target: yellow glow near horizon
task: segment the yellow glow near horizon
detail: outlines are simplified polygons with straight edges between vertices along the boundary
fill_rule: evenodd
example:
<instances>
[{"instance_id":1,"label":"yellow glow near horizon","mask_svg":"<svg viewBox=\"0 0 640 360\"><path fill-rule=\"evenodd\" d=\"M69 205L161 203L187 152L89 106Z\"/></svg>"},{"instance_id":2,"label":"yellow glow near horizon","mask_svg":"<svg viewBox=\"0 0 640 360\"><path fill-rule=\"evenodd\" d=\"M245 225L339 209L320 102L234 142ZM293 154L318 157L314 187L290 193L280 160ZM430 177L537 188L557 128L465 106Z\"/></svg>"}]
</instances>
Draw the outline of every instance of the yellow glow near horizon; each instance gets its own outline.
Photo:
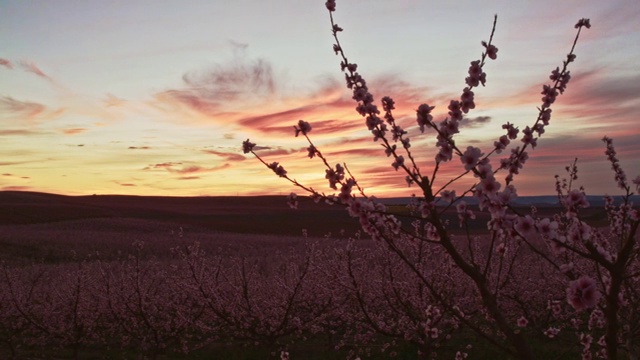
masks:
<instances>
[{"instance_id":1,"label":"yellow glow near horizon","mask_svg":"<svg viewBox=\"0 0 640 360\"><path fill-rule=\"evenodd\" d=\"M241 142L248 138L262 146L265 160L281 162L293 178L331 194L324 177L324 164L306 156L306 139L294 136L293 127L301 118L313 124L312 138L331 164L346 163L370 196L408 196L419 189L407 188L402 172L395 172L380 146L367 131L339 70L340 59L332 53L328 16L322 2L312 3L283 0L270 5L260 1L183 3L179 1L84 4L63 0L52 6L40 7L21 2L0 4L0 186L0 190L32 190L74 195L93 194L171 195L175 196L285 194L295 189L251 157L241 153ZM640 48L631 46L640 40L640 6L634 1L594 2L579 7L548 0L517 5L496 0L485 2L400 2L372 3L360 0L338 4L336 19L345 30L342 40L350 60L356 62L376 99L389 94L396 102L395 116L411 137L411 149L426 174L431 174L435 152L433 133L420 134L415 123L415 110L422 102L435 105L436 120L445 119L449 100L459 97L469 63L481 54L480 40L487 40L494 12L499 14L495 43L499 48L498 59L487 63L487 87L475 89L477 107L467 115L469 122L455 139L460 147L477 146L487 153L503 131L500 126L508 121L523 129L535 121L541 86L569 50L575 31L573 25L580 17L590 17L594 27L583 33L577 47L578 60L571 65L572 81L554 106L552 121L522 173L515 178L520 195L553 194L553 177L578 156L581 180L589 194L617 193L600 138L605 135L612 137L630 180L640 168L640 97L640 69L627 60L640 57ZM462 171L456 158L439 175L438 185ZM448 17L435 15L456 13L459 26L452 27ZM471 176L460 181L459 190L468 187L474 180ZM551 18L545 10L558 7ZM495 167L503 154L493 156Z\"/></svg>"}]
</instances>

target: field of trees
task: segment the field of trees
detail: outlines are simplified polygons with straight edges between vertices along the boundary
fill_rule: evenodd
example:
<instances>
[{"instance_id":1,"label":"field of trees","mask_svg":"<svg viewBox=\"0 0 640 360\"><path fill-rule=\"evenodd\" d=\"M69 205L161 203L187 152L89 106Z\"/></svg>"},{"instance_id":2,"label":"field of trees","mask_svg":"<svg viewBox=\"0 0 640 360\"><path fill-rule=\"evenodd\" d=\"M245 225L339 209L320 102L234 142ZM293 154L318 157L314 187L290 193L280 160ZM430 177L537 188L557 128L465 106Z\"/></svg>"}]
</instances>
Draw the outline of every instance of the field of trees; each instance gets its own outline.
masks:
<instances>
[{"instance_id":1,"label":"field of trees","mask_svg":"<svg viewBox=\"0 0 640 360\"><path fill-rule=\"evenodd\" d=\"M471 285L449 259L428 243L402 243L414 262L431 281L425 283L395 255L367 236L360 236L343 208L304 201L297 212L287 208L284 197L231 199L208 199L199 198L89 197L65 197L47 194L0 192L6 210L19 207L24 217L19 211L3 216L0 231L0 355L4 358L93 358L97 359L136 358L219 358L258 359L283 357L312 359L355 358L453 358L467 353L472 358L506 358L475 333L472 327L491 328ZM572 313L566 299L566 285L549 266L542 265L527 248L505 248L496 280L508 300L506 316L540 346L536 355L556 354L563 359L574 359L583 345L575 330L585 327L600 332L593 316ZM238 201L256 215L245 217L244 233L215 230L226 223ZM460 235L460 246L481 254L491 241L485 237L473 237L470 244ZM445 308L426 286L437 286L437 293L451 297L457 308ZM270 232L252 224L261 215L270 216ZM565 328L568 317L574 316L575 329ZM208 223L204 218L205 208L213 214Z\"/></svg>"}]
</instances>

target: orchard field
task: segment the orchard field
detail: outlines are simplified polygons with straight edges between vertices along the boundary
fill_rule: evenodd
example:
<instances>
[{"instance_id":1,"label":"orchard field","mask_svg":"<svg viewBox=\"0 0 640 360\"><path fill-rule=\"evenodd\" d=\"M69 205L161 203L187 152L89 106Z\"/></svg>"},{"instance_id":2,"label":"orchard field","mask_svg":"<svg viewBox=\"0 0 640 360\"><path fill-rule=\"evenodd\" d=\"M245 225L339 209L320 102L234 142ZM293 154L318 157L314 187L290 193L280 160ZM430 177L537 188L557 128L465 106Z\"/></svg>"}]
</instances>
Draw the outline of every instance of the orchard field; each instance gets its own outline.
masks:
<instances>
[{"instance_id":1,"label":"orchard field","mask_svg":"<svg viewBox=\"0 0 640 360\"><path fill-rule=\"evenodd\" d=\"M353 220L339 207L305 201L294 211L286 206L284 197L229 198L68 197L36 193L0 192L3 208L0 230L0 255L2 259L0 315L0 353L3 358L92 358L96 359L137 358L181 359L194 358L264 359L285 357L310 359L359 358L453 358L461 350L473 358L506 358L479 339L471 329L432 299L424 284L395 256L377 245L367 236L359 236ZM522 328L539 346L539 356L567 351L562 359L576 358L574 350L581 345L572 330L560 328L564 320L559 309L568 307L562 279L555 279L552 271L537 263L527 249L506 249L504 269L519 263L505 287L512 296L508 315L514 322L526 317L528 324ZM459 310L477 326L490 326L474 303L473 288L446 258L422 245L405 244L413 249L414 259L443 292L468 308ZM459 244L471 250L488 246L488 239L475 236L472 244ZM388 206L408 215L406 205ZM244 207L245 217L234 215L235 207ZM557 328L559 333L545 336L545 331ZM591 208L596 219L603 209ZM549 292L529 291L543 287ZM544 206L540 212L555 210ZM578 320L589 323L588 316Z\"/></svg>"}]
</instances>

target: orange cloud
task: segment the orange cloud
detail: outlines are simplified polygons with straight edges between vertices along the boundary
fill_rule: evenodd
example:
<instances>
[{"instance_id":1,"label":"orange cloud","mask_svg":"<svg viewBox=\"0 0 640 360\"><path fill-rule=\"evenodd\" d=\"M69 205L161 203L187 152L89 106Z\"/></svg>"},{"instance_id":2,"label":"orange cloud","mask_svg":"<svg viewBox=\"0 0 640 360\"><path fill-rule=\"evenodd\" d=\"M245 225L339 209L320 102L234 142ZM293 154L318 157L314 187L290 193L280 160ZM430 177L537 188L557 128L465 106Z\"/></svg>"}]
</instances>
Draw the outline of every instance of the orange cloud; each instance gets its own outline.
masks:
<instances>
[{"instance_id":1,"label":"orange cloud","mask_svg":"<svg viewBox=\"0 0 640 360\"><path fill-rule=\"evenodd\" d=\"M14 136L12 135L19 136L38 135L45 134L45 132L39 131L20 129L9 129L7 130L0 130L0 136Z\"/></svg>"},{"instance_id":2,"label":"orange cloud","mask_svg":"<svg viewBox=\"0 0 640 360\"><path fill-rule=\"evenodd\" d=\"M64 129L63 132L64 134L69 135L75 135L86 131L88 129L84 128L70 128L68 129Z\"/></svg>"}]
</instances>

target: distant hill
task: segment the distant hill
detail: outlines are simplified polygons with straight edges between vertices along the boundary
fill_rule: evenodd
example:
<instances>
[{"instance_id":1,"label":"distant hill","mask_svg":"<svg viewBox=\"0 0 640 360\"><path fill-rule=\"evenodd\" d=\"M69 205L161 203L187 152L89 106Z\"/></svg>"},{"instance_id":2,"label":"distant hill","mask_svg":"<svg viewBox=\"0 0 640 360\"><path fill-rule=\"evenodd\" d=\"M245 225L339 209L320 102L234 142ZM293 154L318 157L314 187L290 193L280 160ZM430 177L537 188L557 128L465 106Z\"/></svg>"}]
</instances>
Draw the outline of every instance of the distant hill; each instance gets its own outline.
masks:
<instances>
[{"instance_id":1,"label":"distant hill","mask_svg":"<svg viewBox=\"0 0 640 360\"><path fill-rule=\"evenodd\" d=\"M358 222L351 218L342 207L317 204L306 198L300 198L300 210L290 209L284 196L263 196L241 197L232 196L202 197L171 197L110 195L68 196L44 193L11 191L0 191L0 224L30 224L99 218L133 218L165 222L184 227L195 227L227 232L300 235L305 228L312 236L323 236L332 229L344 229L352 234L358 229Z\"/></svg>"},{"instance_id":2,"label":"distant hill","mask_svg":"<svg viewBox=\"0 0 640 360\"><path fill-rule=\"evenodd\" d=\"M557 195L546 195L544 196L527 196L517 197L513 203L514 205L519 206L556 207L560 205ZM411 197L400 197L396 198L390 198L380 199L380 201L386 204L407 204L411 201ZM588 195L587 198L591 206L598 207L604 206L604 196L598 195ZM474 197L470 197L464 200L470 205L477 205L478 201ZM640 204L640 195L634 195L630 198L634 204ZM613 196L614 200L618 203L621 201L622 196Z\"/></svg>"},{"instance_id":3,"label":"distant hill","mask_svg":"<svg viewBox=\"0 0 640 360\"><path fill-rule=\"evenodd\" d=\"M323 236L330 232L344 230L347 235L351 235L359 230L358 221L350 217L342 207L337 205L316 204L307 198L301 196L299 210L289 209L284 196L263 196L241 197L234 196L194 197L129 196L119 195L67 196L46 193L11 191L0 191L0 225L48 223L73 220L92 219L127 218L149 220L171 223L177 226L194 227L226 232L299 235L306 229L310 236ZM542 209L547 208L539 214L551 214L558 205L558 199L554 196L533 196L531 197L519 197L513 204L518 207L527 208L533 205ZM592 207L586 215L606 219L601 208L604 204L601 196L588 196ZM389 205L401 205L397 210L401 213L407 213L403 208L411 198L389 198L379 200ZM478 229L484 228L486 223L485 214L478 216ZM447 217L457 222L454 209L449 209ZM640 196L634 196L635 203L640 203ZM466 203L474 205L473 199L469 198Z\"/></svg>"}]
</instances>

